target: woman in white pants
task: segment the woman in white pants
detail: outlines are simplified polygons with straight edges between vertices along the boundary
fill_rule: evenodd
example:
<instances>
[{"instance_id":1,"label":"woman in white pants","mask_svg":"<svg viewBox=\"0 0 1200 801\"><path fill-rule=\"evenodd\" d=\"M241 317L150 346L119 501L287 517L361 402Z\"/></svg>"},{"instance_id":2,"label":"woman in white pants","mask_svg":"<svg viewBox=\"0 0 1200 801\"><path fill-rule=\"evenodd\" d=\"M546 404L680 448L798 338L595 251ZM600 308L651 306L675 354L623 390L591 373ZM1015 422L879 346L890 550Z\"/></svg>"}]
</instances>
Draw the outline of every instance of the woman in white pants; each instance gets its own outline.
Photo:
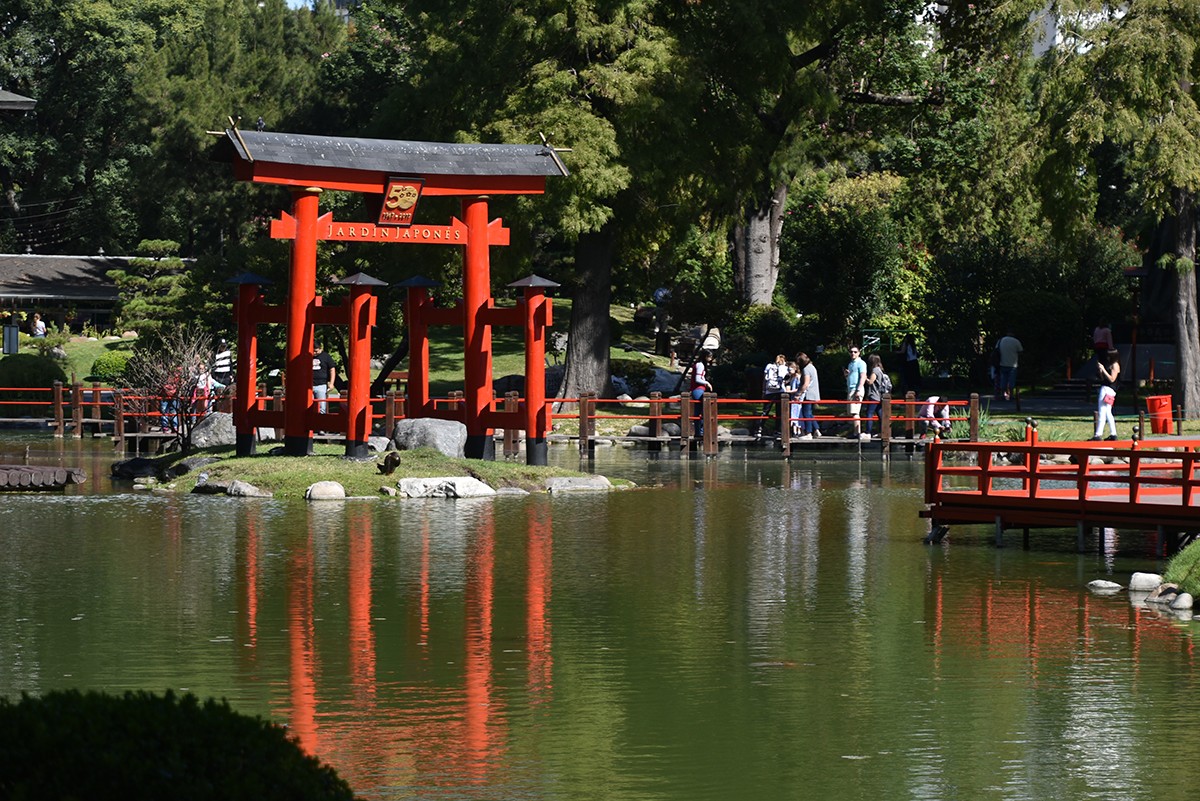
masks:
<instances>
[{"instance_id":1,"label":"woman in white pants","mask_svg":"<svg viewBox=\"0 0 1200 801\"><path fill-rule=\"evenodd\" d=\"M1106 422L1111 433L1106 439L1111 441L1117 439L1117 432L1113 409L1116 394L1115 388L1120 372L1120 366L1118 358L1118 351L1111 349L1107 352L1105 359L1098 365L1100 384L1097 406L1098 413L1096 427L1094 435L1091 439L1095 441L1100 441Z\"/></svg>"}]
</instances>

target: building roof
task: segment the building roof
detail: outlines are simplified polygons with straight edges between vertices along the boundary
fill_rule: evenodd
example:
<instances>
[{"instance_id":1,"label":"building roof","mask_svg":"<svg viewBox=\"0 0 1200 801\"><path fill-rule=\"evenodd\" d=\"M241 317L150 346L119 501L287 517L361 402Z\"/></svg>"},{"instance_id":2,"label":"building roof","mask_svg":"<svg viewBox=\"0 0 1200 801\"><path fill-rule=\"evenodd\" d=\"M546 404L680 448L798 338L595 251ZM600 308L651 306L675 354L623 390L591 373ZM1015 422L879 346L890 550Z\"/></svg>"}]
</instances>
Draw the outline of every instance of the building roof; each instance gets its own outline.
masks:
<instances>
[{"instance_id":1,"label":"building roof","mask_svg":"<svg viewBox=\"0 0 1200 801\"><path fill-rule=\"evenodd\" d=\"M276 132L227 129L219 153L220 158L230 161L235 157L246 162L265 162L297 166L355 170L396 174L478 176L562 176L568 173L550 146L542 145L442 143L321 136Z\"/></svg>"},{"instance_id":2,"label":"building roof","mask_svg":"<svg viewBox=\"0 0 1200 801\"><path fill-rule=\"evenodd\" d=\"M107 275L107 271L123 266L133 257L111 256L80 256L21 254L0 254L0 299L71 301L86 301L112 303L118 299L117 287Z\"/></svg>"},{"instance_id":3,"label":"building roof","mask_svg":"<svg viewBox=\"0 0 1200 801\"><path fill-rule=\"evenodd\" d=\"M34 109L37 101L33 99L0 89L0 111L28 111Z\"/></svg>"}]
</instances>

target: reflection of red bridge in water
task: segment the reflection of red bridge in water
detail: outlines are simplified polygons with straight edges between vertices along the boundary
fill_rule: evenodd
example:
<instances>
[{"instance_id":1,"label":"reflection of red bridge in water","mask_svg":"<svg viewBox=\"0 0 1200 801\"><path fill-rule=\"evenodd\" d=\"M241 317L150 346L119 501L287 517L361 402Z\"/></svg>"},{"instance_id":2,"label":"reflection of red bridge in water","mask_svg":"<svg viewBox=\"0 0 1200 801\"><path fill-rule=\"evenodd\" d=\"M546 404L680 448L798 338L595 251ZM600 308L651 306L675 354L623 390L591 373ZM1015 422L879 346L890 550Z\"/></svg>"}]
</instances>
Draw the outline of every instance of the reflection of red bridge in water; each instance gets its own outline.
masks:
<instances>
[{"instance_id":1,"label":"reflection of red bridge in water","mask_svg":"<svg viewBox=\"0 0 1200 801\"><path fill-rule=\"evenodd\" d=\"M1148 605L1131 605L1122 593L1119 597L1096 597L1085 591L1042 586L1009 579L953 590L956 594L949 599L942 575L933 577L927 618L936 660L956 651L983 650L998 658L1020 657L1029 660L1034 668L1040 658L1085 657L1094 646L1101 631L1120 632L1129 639L1130 659L1137 666L1143 653L1157 655L1175 653L1183 655L1189 667L1194 668L1195 647L1193 634Z\"/></svg>"},{"instance_id":2,"label":"reflection of red bridge in water","mask_svg":"<svg viewBox=\"0 0 1200 801\"><path fill-rule=\"evenodd\" d=\"M1002 545L1003 530L1009 528L1059 528L1076 527L1078 548L1083 551L1085 530L1094 527L1120 527L1136 530L1157 530L1160 553L1200 532L1200 481L1198 477L1200 440L1173 437L1109 442L1038 442L1036 428L1030 428L1025 442L932 442L927 449L925 483L926 510L921 513L933 523L932 539L939 539L950 524L995 524L996 545Z\"/></svg>"},{"instance_id":3,"label":"reflection of red bridge in water","mask_svg":"<svg viewBox=\"0 0 1200 801\"><path fill-rule=\"evenodd\" d=\"M462 597L463 628L457 632L442 631L439 640L461 657L461 671L449 675L460 683L440 688L441 701L426 701L424 710L410 708L404 697L418 684L436 688L441 663L431 663L431 535L430 524L422 526L419 570L408 609L407 628L417 636L398 642L388 636L373 599L375 549L370 506L348 506L346 536L345 615L343 634L319 634L321 588L312 527L292 549L286 565L287 601L285 638L288 657L287 697L277 700L274 716L287 720L290 731L306 751L335 766L351 783L378 781L415 784L485 783L508 742L506 701L496 690L493 642L496 561L493 511L489 505L473 527L463 566L467 578ZM526 689L523 701L534 706L553 698L551 636L548 612L551 588L552 524L548 507L529 504L527 526L525 616ZM238 570L242 601L246 667L253 668L259 648L270 646L261 638L259 617L262 613L259 524L248 517L243 563ZM345 672L348 686L321 680L326 665L331 673ZM415 669L419 675L404 678L405 671Z\"/></svg>"}]
</instances>

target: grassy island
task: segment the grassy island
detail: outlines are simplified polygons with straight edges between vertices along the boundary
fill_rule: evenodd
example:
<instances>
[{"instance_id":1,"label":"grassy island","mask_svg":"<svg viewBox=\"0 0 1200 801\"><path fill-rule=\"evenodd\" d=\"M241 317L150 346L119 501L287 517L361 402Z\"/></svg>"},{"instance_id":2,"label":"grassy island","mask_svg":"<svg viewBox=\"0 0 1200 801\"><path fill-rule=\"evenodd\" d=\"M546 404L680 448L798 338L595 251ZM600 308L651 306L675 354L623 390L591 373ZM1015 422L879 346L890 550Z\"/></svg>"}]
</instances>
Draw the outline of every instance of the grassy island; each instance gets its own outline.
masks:
<instances>
[{"instance_id":1,"label":"grassy island","mask_svg":"<svg viewBox=\"0 0 1200 801\"><path fill-rule=\"evenodd\" d=\"M394 487L400 479L409 477L420 478L455 476L471 476L495 488L514 487L532 491L542 491L546 478L588 475L581 472L554 467L531 466L516 461L486 461L448 457L430 448L399 452L401 462L392 475L382 475L376 466L383 460L354 460L344 458L342 445L314 445L314 454L306 457L290 457L261 453L248 457L235 457L233 447L195 450L188 456L189 461L204 457L219 459L189 472L169 482L177 491L190 492L201 474L207 474L209 481L241 480L273 493L277 498L303 498L307 487L318 481L333 480L343 485L348 496L378 496L382 486ZM159 468L161 473L184 459L179 453L160 460Z\"/></svg>"}]
</instances>

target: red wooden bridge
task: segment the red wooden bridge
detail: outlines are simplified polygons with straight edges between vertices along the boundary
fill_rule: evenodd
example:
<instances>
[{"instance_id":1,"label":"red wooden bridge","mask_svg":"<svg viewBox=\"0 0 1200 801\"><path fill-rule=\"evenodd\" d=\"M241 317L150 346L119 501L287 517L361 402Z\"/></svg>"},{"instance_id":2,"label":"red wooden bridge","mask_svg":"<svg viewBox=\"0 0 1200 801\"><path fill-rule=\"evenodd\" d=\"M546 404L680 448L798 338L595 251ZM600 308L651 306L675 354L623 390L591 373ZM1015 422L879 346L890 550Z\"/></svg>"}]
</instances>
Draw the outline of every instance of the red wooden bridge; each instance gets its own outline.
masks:
<instances>
[{"instance_id":1,"label":"red wooden bridge","mask_svg":"<svg viewBox=\"0 0 1200 801\"><path fill-rule=\"evenodd\" d=\"M1038 442L1036 427L1029 428L1024 442L931 442L926 453L925 499L927 507L921 514L931 520L932 530L928 541L939 541L951 524L994 524L996 545L1003 545L1003 531L1012 528L1040 528L1076 528L1078 549L1083 550L1086 530L1097 527L1119 527L1158 531L1160 551L1200 532L1200 439L1175 437L1096 442Z\"/></svg>"}]
</instances>

